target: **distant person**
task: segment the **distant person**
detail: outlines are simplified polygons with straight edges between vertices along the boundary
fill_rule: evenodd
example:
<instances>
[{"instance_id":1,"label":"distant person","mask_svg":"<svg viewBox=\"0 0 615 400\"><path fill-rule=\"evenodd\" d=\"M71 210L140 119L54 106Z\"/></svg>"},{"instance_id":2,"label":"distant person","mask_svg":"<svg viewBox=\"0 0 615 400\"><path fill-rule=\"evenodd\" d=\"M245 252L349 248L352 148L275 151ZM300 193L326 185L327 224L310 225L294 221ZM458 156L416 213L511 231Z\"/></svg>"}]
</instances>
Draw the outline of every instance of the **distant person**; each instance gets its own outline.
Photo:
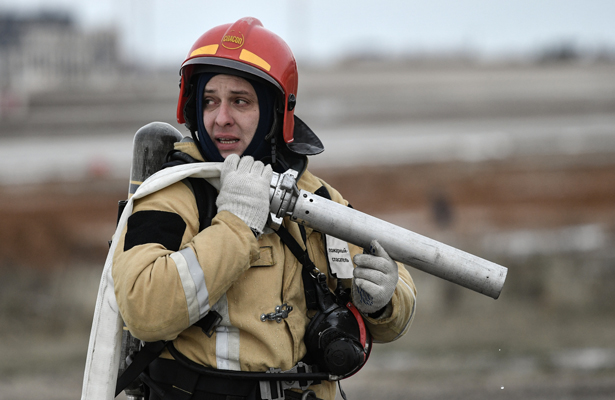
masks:
<instances>
[{"instance_id":1,"label":"distant person","mask_svg":"<svg viewBox=\"0 0 615 400\"><path fill-rule=\"evenodd\" d=\"M208 399L315 398L333 400L336 395L335 382L325 379L308 384L292 375L282 383L250 379L250 373L266 372L272 369L304 373L325 372L347 376L361 368L370 349L369 335L377 342L391 342L406 333L414 314L416 289L407 269L393 261L375 240L367 251L291 222L287 216L282 226L290 235L290 241L267 227L272 170L282 174L288 169L298 170L297 186L345 205L349 204L336 190L307 170L307 156L319 153L324 149L315 134L293 114L297 99L298 74L294 56L285 42L253 18L243 18L232 24L218 26L204 33L194 44L182 66L177 118L192 134L175 145L174 162L192 161L223 162L220 193L205 198L209 207L217 206L210 224L203 227L198 219L205 208L197 203L195 192L201 190L185 180L137 200L114 255L113 280L120 313L131 334L145 342L163 341L164 351L148 366L144 378L148 399ZM332 296L330 289L349 297L354 305L347 309L359 327L364 323L367 330L348 332L349 338L341 341L340 330L348 321L334 321L340 328L306 333L325 296ZM318 283L302 264L312 263L326 279L327 294L320 293ZM325 355L317 348L325 342L340 339ZM296 248L307 249L308 261ZM305 344L316 339L316 349ZM327 337L327 332L335 332L336 337Z\"/></svg>"}]
</instances>

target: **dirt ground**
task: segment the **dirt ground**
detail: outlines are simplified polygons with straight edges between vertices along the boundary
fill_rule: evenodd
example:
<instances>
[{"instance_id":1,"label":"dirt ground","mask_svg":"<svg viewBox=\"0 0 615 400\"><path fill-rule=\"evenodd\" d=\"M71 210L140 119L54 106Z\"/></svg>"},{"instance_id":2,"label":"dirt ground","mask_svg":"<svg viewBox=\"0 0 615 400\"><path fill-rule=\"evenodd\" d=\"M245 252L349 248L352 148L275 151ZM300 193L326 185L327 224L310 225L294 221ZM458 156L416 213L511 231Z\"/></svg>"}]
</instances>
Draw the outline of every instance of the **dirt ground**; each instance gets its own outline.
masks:
<instances>
[{"instance_id":1,"label":"dirt ground","mask_svg":"<svg viewBox=\"0 0 615 400\"><path fill-rule=\"evenodd\" d=\"M522 159L498 162L392 166L361 170L315 171L349 198L354 207L426 235L471 250L509 267L509 277L501 298L495 301L411 269L419 290L418 314L408 335L395 343L376 346L368 364L360 373L341 384L349 399L611 399L615 397L615 331L613 255L606 250L516 258L504 253L490 253L478 244L487 236L518 230L555 229L570 226L600 224L611 239L615 222L615 163L609 154L578 158ZM79 397L89 330L98 281L115 220L117 201L126 195L124 181L86 182L0 188L1 247L0 324L0 399L66 399ZM549 274L557 270L561 282L575 282L572 290L554 289ZM569 294L583 285L586 291L570 300ZM612 248L612 238L605 247Z\"/></svg>"},{"instance_id":2,"label":"dirt ground","mask_svg":"<svg viewBox=\"0 0 615 400\"><path fill-rule=\"evenodd\" d=\"M584 156L556 156L473 163L460 162L319 170L313 171L342 193L356 209L386 219L427 236L449 235L454 240L467 236L520 229L547 229L584 224L599 223L610 229L615 225L615 162L612 154L592 154ZM22 265L53 269L61 268L70 262L100 260L106 253L106 242L113 233L117 210L117 201L126 197L127 186L126 182L100 179L87 182L72 182L0 187L0 217L2 221L0 256L0 266Z\"/></svg>"}]
</instances>

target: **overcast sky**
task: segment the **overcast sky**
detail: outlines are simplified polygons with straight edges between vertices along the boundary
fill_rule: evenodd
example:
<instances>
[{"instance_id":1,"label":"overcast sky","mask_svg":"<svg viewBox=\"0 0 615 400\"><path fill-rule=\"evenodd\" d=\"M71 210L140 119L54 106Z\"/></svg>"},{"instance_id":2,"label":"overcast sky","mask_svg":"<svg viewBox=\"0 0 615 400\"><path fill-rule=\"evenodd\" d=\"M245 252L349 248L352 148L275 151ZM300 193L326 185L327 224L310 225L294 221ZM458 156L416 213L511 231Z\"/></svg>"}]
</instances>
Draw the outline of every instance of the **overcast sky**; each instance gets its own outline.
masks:
<instances>
[{"instance_id":1,"label":"overcast sky","mask_svg":"<svg viewBox=\"0 0 615 400\"><path fill-rule=\"evenodd\" d=\"M238 0L232 1L176 0L0 0L0 10L24 11L61 9L71 12L83 28L115 27L121 32L122 48L125 55L168 65L179 65L196 39L205 31L213 26L234 21L247 15L260 19L266 27L283 37L289 44L299 59L322 61L334 60L350 52L370 51L398 54L407 52L422 53L438 53L446 51L469 51L485 57L493 57L505 54L536 51L547 46L559 43L568 43L587 48L615 48L615 0L609 0L318 0Z\"/></svg>"}]
</instances>

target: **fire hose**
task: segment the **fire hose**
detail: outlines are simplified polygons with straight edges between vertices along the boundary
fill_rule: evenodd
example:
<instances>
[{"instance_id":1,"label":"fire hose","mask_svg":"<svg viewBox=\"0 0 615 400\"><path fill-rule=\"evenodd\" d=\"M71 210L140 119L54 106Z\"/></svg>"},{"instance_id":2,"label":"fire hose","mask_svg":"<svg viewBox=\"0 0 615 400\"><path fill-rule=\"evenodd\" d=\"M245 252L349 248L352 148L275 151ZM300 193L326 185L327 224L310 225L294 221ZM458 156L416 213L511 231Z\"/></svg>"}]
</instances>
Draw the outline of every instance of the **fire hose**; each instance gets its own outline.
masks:
<instances>
[{"instance_id":1,"label":"fire hose","mask_svg":"<svg viewBox=\"0 0 615 400\"><path fill-rule=\"evenodd\" d=\"M280 225L283 217L288 216L293 221L366 249L372 240L376 239L394 260L410 266L495 299L499 297L507 275L507 268L424 236L306 191L298 189L296 185L297 172L290 170L282 174L274 173L270 190L271 204L271 221L270 226L274 229Z\"/></svg>"}]
</instances>

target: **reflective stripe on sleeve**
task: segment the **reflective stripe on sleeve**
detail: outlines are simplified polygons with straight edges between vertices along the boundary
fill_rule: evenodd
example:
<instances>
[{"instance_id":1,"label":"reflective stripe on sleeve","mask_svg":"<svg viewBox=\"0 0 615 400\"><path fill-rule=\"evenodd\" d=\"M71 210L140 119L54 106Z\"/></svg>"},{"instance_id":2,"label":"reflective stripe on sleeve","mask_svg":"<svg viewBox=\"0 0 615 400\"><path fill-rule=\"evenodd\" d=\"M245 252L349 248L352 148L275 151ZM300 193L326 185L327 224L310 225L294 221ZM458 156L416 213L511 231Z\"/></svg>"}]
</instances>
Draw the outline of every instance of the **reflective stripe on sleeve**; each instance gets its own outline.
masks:
<instances>
[{"instance_id":1,"label":"reflective stripe on sleeve","mask_svg":"<svg viewBox=\"0 0 615 400\"><path fill-rule=\"evenodd\" d=\"M209 309L209 297L204 275L195 253L190 246L170 255L176 265L185 294L188 308L189 320L191 325L201 319Z\"/></svg>"}]
</instances>

